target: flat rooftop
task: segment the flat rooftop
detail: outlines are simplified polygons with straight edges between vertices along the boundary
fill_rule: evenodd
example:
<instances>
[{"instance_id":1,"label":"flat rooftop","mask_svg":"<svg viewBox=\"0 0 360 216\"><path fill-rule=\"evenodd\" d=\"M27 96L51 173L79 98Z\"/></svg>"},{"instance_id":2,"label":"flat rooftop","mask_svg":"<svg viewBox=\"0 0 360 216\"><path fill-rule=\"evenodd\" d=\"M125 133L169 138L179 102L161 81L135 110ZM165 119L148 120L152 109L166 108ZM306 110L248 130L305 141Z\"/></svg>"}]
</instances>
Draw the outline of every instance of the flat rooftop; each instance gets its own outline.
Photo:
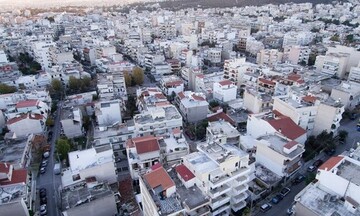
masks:
<instances>
[{"instance_id":1,"label":"flat rooftop","mask_svg":"<svg viewBox=\"0 0 360 216\"><path fill-rule=\"evenodd\" d=\"M357 185L360 185L360 166L351 162L347 160L345 160L344 163L341 164L337 167L340 172L339 176L340 176Z\"/></svg>"},{"instance_id":2,"label":"flat rooftop","mask_svg":"<svg viewBox=\"0 0 360 216\"><path fill-rule=\"evenodd\" d=\"M270 186L278 182L283 178L279 176L275 173L263 166L259 164L255 164L255 174L256 178L260 179L261 181Z\"/></svg>"},{"instance_id":3,"label":"flat rooftop","mask_svg":"<svg viewBox=\"0 0 360 216\"><path fill-rule=\"evenodd\" d=\"M190 154L185 156L184 159L185 160L189 161L190 163L196 171L197 172L202 173L209 172L216 169L218 166L215 162L210 159L205 153L201 152L194 152Z\"/></svg>"},{"instance_id":4,"label":"flat rooftop","mask_svg":"<svg viewBox=\"0 0 360 216\"><path fill-rule=\"evenodd\" d=\"M283 151L284 146L288 143L291 142L279 136L275 135L266 135L258 138L257 140L261 141L262 140L267 141L268 147L277 152L289 158L293 158L301 154L305 151L304 148L299 147L302 145L298 145L298 147L293 151L288 154Z\"/></svg>"},{"instance_id":5,"label":"flat rooftop","mask_svg":"<svg viewBox=\"0 0 360 216\"><path fill-rule=\"evenodd\" d=\"M91 188L86 187L86 185L82 187L79 187L73 190L63 190L61 194L62 196L61 195L62 203L61 201L62 206L61 207L63 211L67 210L67 209L75 207L82 204L91 202L93 200L107 196L112 195L113 195L113 193L111 189L105 184L101 183Z\"/></svg>"},{"instance_id":6,"label":"flat rooftop","mask_svg":"<svg viewBox=\"0 0 360 216\"><path fill-rule=\"evenodd\" d=\"M173 152L177 150L184 150L189 148L188 144L186 140L182 134L182 138L177 139L172 135L174 134L170 134L170 136L163 139L164 140L159 140L159 143L161 147L163 142L164 143L166 147L166 152Z\"/></svg>"},{"instance_id":7,"label":"flat rooftop","mask_svg":"<svg viewBox=\"0 0 360 216\"><path fill-rule=\"evenodd\" d=\"M146 111L140 114L136 115L135 115L134 119L135 123L140 124L145 124L157 122L166 121L174 119L180 119L182 118L179 112L174 105L170 105L169 106L161 107L158 108L158 110L164 110L164 112L165 112L163 116L156 116L154 119L154 115L152 115L151 111Z\"/></svg>"},{"instance_id":8,"label":"flat rooftop","mask_svg":"<svg viewBox=\"0 0 360 216\"><path fill-rule=\"evenodd\" d=\"M7 144L4 142L0 142L0 161L3 162L7 162L13 164L20 164L25 148L27 144L27 140L25 139L21 140L12 141L8 144Z\"/></svg>"},{"instance_id":9,"label":"flat rooftop","mask_svg":"<svg viewBox=\"0 0 360 216\"><path fill-rule=\"evenodd\" d=\"M317 184L311 183L297 195L296 194L295 200L303 205L309 209L313 212L318 215L327 216L335 216L339 215L344 216L353 216L360 215L360 211L358 209L354 214L347 210L347 209L344 205L343 201L335 198L335 199L332 198L332 194L330 194L318 188Z\"/></svg>"},{"instance_id":10,"label":"flat rooftop","mask_svg":"<svg viewBox=\"0 0 360 216\"><path fill-rule=\"evenodd\" d=\"M240 158L248 156L248 154L231 144L224 144L220 145L220 144L213 143L211 144L202 144L198 146L198 149L203 152L210 158L214 161L216 161L218 164L223 162L227 160L228 158L236 156L239 156Z\"/></svg>"},{"instance_id":11,"label":"flat rooftop","mask_svg":"<svg viewBox=\"0 0 360 216\"><path fill-rule=\"evenodd\" d=\"M231 138L240 136L240 132L229 123L223 120L218 120L220 121L209 122L208 129L215 135L221 134L225 134L228 138Z\"/></svg>"}]
</instances>

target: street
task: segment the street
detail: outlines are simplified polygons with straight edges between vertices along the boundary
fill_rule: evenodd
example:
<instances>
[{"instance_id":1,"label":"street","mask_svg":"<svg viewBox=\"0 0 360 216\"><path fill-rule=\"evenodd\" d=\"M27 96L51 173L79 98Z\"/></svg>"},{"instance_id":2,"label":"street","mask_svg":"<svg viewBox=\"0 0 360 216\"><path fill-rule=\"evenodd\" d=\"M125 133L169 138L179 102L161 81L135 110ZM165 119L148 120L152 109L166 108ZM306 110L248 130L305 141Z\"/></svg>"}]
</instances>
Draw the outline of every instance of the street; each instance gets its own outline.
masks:
<instances>
[{"instance_id":1,"label":"street","mask_svg":"<svg viewBox=\"0 0 360 216\"><path fill-rule=\"evenodd\" d=\"M287 209L291 207L294 201L294 197L306 186L304 181L299 184L294 186L288 186L292 191L281 201L277 204L271 204L272 208L268 212L264 213L256 211L253 211L253 215L259 216L274 215L279 216L283 216L287 215ZM358 119L354 120L344 119L341 123L339 130L344 130L348 132L348 136L344 145L339 144L336 149L336 153L333 155L338 155L342 154L347 151L351 148L355 148L356 143L360 141L360 132L356 131L356 127ZM325 161L331 157L323 153L317 155L314 159L305 163L298 172L306 176L308 174L306 169L316 160L321 159ZM259 203L256 207L260 207L263 204L270 201L273 195L270 195L267 199Z\"/></svg>"},{"instance_id":2,"label":"street","mask_svg":"<svg viewBox=\"0 0 360 216\"><path fill-rule=\"evenodd\" d=\"M56 216L60 215L58 207L56 203L58 203L58 189L61 183L60 175L54 175L53 167L56 162L55 157L54 159L55 143L60 135L61 126L60 124L60 120L62 105L59 101L57 110L55 113L56 117L55 119L53 129L52 127L53 135L50 145L51 145L50 155L48 159L48 164L46 168L46 172L43 174L39 174L37 180L37 189L46 188L47 194L47 215L52 216Z\"/></svg>"}]
</instances>

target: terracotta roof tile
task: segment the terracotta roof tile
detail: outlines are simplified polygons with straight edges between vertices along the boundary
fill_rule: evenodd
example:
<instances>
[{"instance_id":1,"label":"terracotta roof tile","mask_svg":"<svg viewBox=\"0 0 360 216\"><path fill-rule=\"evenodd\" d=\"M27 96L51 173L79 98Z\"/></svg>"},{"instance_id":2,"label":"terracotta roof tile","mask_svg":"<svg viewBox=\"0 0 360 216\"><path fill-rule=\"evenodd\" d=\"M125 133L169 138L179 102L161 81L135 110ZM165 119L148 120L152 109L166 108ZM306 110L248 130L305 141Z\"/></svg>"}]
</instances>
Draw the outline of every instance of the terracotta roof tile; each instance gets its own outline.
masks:
<instances>
[{"instance_id":1,"label":"terracotta roof tile","mask_svg":"<svg viewBox=\"0 0 360 216\"><path fill-rule=\"evenodd\" d=\"M312 96L308 95L303 97L302 96L302 100L306 101L304 102L314 103L315 103L315 102L317 99L317 97Z\"/></svg>"},{"instance_id":2,"label":"terracotta roof tile","mask_svg":"<svg viewBox=\"0 0 360 216\"><path fill-rule=\"evenodd\" d=\"M217 121L221 119L222 119L230 123L231 125L236 126L236 123L230 116L223 112L221 112L216 114L215 114L207 118L208 120L208 121L212 122Z\"/></svg>"},{"instance_id":3,"label":"terracotta roof tile","mask_svg":"<svg viewBox=\"0 0 360 216\"><path fill-rule=\"evenodd\" d=\"M136 139L138 138L133 139L134 144L138 154L148 153L149 152L158 151L160 150L158 141L156 137L152 136L149 136L144 139Z\"/></svg>"},{"instance_id":4,"label":"terracotta roof tile","mask_svg":"<svg viewBox=\"0 0 360 216\"><path fill-rule=\"evenodd\" d=\"M19 101L16 105L16 108L23 108L27 107L38 106L36 105L40 102L37 100L27 100L23 101Z\"/></svg>"},{"instance_id":5,"label":"terracotta roof tile","mask_svg":"<svg viewBox=\"0 0 360 216\"><path fill-rule=\"evenodd\" d=\"M206 99L200 96L193 94L192 97L194 100L201 101L206 101Z\"/></svg>"},{"instance_id":6,"label":"terracotta roof tile","mask_svg":"<svg viewBox=\"0 0 360 216\"><path fill-rule=\"evenodd\" d=\"M179 128L175 128L172 130L173 134L180 134L181 133L181 129Z\"/></svg>"},{"instance_id":7,"label":"terracotta roof tile","mask_svg":"<svg viewBox=\"0 0 360 216\"><path fill-rule=\"evenodd\" d=\"M184 165L182 164L180 165L175 168L177 173L181 176L182 179L186 182L194 178L195 177L194 174Z\"/></svg>"},{"instance_id":8,"label":"terracotta roof tile","mask_svg":"<svg viewBox=\"0 0 360 216\"><path fill-rule=\"evenodd\" d=\"M155 170L161 167L162 167L161 163L157 163L149 168L151 168L151 170Z\"/></svg>"},{"instance_id":9,"label":"terracotta roof tile","mask_svg":"<svg viewBox=\"0 0 360 216\"><path fill-rule=\"evenodd\" d=\"M318 168L321 170L328 170L328 171L335 167L338 164L345 158L341 156L334 156L336 157L332 157L329 159L323 164Z\"/></svg>"},{"instance_id":10,"label":"terracotta roof tile","mask_svg":"<svg viewBox=\"0 0 360 216\"><path fill-rule=\"evenodd\" d=\"M26 113L28 114L21 114L20 116L9 119L7 122L8 125L15 123L28 118L31 119L35 120L39 120L43 119L43 116L39 114L32 114Z\"/></svg>"},{"instance_id":11,"label":"terracotta roof tile","mask_svg":"<svg viewBox=\"0 0 360 216\"><path fill-rule=\"evenodd\" d=\"M157 93L156 95L155 93L155 97L159 99L166 99L166 96L161 93Z\"/></svg>"},{"instance_id":12,"label":"terracotta roof tile","mask_svg":"<svg viewBox=\"0 0 360 216\"><path fill-rule=\"evenodd\" d=\"M275 85L276 83L270 80L265 79L263 78L259 78L258 80L263 83L270 85Z\"/></svg>"},{"instance_id":13,"label":"terracotta roof tile","mask_svg":"<svg viewBox=\"0 0 360 216\"><path fill-rule=\"evenodd\" d=\"M173 181L163 167L161 167L157 169L152 171L151 172L144 175L144 177L145 179L152 189L157 188L155 187L161 186L163 190L165 190L176 185L174 183Z\"/></svg>"},{"instance_id":14,"label":"terracotta roof tile","mask_svg":"<svg viewBox=\"0 0 360 216\"><path fill-rule=\"evenodd\" d=\"M179 86L183 84L183 81L179 80L175 81L166 82L165 85L166 87L177 86Z\"/></svg>"},{"instance_id":15,"label":"terracotta roof tile","mask_svg":"<svg viewBox=\"0 0 360 216\"><path fill-rule=\"evenodd\" d=\"M278 119L274 119L268 120L268 122L274 129L278 131L286 137L290 139L294 140L299 137L306 133L306 131L302 128L293 122L290 117L285 117ZM281 129L281 133L280 131Z\"/></svg>"},{"instance_id":16,"label":"terracotta roof tile","mask_svg":"<svg viewBox=\"0 0 360 216\"><path fill-rule=\"evenodd\" d=\"M185 98L185 96L183 92L179 92L181 93L178 93L179 98L181 99Z\"/></svg>"},{"instance_id":17,"label":"terracotta roof tile","mask_svg":"<svg viewBox=\"0 0 360 216\"><path fill-rule=\"evenodd\" d=\"M9 180L2 181L1 180L0 185L9 185L13 184L24 183L25 185L27 178L27 170L25 169L21 169L17 170L13 170L10 182Z\"/></svg>"},{"instance_id":18,"label":"terracotta roof tile","mask_svg":"<svg viewBox=\"0 0 360 216\"><path fill-rule=\"evenodd\" d=\"M284 145L284 146L286 149L290 149L298 144L298 142L297 142L293 140L291 141Z\"/></svg>"},{"instance_id":19,"label":"terracotta roof tile","mask_svg":"<svg viewBox=\"0 0 360 216\"><path fill-rule=\"evenodd\" d=\"M229 85L233 84L233 82L229 80L223 80L218 83L222 86Z\"/></svg>"},{"instance_id":20,"label":"terracotta roof tile","mask_svg":"<svg viewBox=\"0 0 360 216\"><path fill-rule=\"evenodd\" d=\"M12 164L0 162L0 173L9 173L10 171L10 165Z\"/></svg>"}]
</instances>

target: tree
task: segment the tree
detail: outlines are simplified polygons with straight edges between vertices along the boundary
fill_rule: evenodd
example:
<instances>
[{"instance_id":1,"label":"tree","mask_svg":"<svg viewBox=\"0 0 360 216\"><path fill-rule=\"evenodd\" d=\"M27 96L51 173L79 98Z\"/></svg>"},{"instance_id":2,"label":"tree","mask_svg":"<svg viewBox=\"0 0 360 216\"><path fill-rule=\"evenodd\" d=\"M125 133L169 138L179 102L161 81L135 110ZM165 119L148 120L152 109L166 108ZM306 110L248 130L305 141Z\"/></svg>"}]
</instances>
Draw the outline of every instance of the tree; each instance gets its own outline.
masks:
<instances>
[{"instance_id":1,"label":"tree","mask_svg":"<svg viewBox=\"0 0 360 216\"><path fill-rule=\"evenodd\" d=\"M345 141L348 135L348 132L344 130L340 130L338 133L339 138L341 141Z\"/></svg>"},{"instance_id":2,"label":"tree","mask_svg":"<svg viewBox=\"0 0 360 216\"><path fill-rule=\"evenodd\" d=\"M60 98L64 95L63 94L64 89L62 84L60 80L56 79L54 79L51 81L51 85L49 90L50 90L51 97L58 99L62 99Z\"/></svg>"},{"instance_id":3,"label":"tree","mask_svg":"<svg viewBox=\"0 0 360 216\"><path fill-rule=\"evenodd\" d=\"M51 127L55 126L54 125L54 120L50 117L48 117L46 121L46 126Z\"/></svg>"},{"instance_id":4,"label":"tree","mask_svg":"<svg viewBox=\"0 0 360 216\"><path fill-rule=\"evenodd\" d=\"M16 87L7 85L2 83L0 83L0 94L4 94L13 93L17 91Z\"/></svg>"},{"instance_id":5,"label":"tree","mask_svg":"<svg viewBox=\"0 0 360 216\"><path fill-rule=\"evenodd\" d=\"M82 78L81 81L81 87L82 91L84 91L88 89L91 85L91 78L87 76L86 76Z\"/></svg>"},{"instance_id":6,"label":"tree","mask_svg":"<svg viewBox=\"0 0 360 216\"><path fill-rule=\"evenodd\" d=\"M218 101L214 100L213 100L209 102L209 106L212 108L216 107L220 105Z\"/></svg>"},{"instance_id":7,"label":"tree","mask_svg":"<svg viewBox=\"0 0 360 216\"><path fill-rule=\"evenodd\" d=\"M331 41L338 42L340 41L340 39L339 35L336 34L334 35L330 38Z\"/></svg>"},{"instance_id":8,"label":"tree","mask_svg":"<svg viewBox=\"0 0 360 216\"><path fill-rule=\"evenodd\" d=\"M56 149L58 153L61 160L67 159L68 153L70 152L71 148L70 141L66 138L61 138L57 140L56 145Z\"/></svg>"},{"instance_id":9,"label":"tree","mask_svg":"<svg viewBox=\"0 0 360 216\"><path fill-rule=\"evenodd\" d=\"M144 81L144 73L142 69L138 67L135 67L133 70L133 78L135 82L137 85L141 85Z\"/></svg>"},{"instance_id":10,"label":"tree","mask_svg":"<svg viewBox=\"0 0 360 216\"><path fill-rule=\"evenodd\" d=\"M127 87L131 86L132 81L132 77L131 76L128 72L124 72L124 75L125 83Z\"/></svg>"},{"instance_id":11,"label":"tree","mask_svg":"<svg viewBox=\"0 0 360 216\"><path fill-rule=\"evenodd\" d=\"M70 76L69 79L68 86L70 90L75 91L79 90L80 86L81 88L81 84L80 80L73 76Z\"/></svg>"}]
</instances>

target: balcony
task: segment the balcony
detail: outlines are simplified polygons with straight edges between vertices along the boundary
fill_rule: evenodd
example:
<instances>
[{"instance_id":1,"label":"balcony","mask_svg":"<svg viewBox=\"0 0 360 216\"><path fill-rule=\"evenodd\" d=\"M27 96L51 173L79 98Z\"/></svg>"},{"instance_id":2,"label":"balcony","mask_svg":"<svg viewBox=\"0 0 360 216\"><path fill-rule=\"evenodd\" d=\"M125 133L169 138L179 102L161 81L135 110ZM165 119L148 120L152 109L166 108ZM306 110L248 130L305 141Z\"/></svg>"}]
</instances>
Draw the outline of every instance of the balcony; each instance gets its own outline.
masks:
<instances>
[{"instance_id":1,"label":"balcony","mask_svg":"<svg viewBox=\"0 0 360 216\"><path fill-rule=\"evenodd\" d=\"M207 206L202 206L204 207L199 208L194 211L192 211L188 213L186 213L190 216L198 216L209 215L210 211L210 208Z\"/></svg>"},{"instance_id":2,"label":"balcony","mask_svg":"<svg viewBox=\"0 0 360 216\"><path fill-rule=\"evenodd\" d=\"M248 176L243 176L239 177L235 179L235 185L240 185L244 184L248 182Z\"/></svg>"},{"instance_id":3,"label":"balcony","mask_svg":"<svg viewBox=\"0 0 360 216\"><path fill-rule=\"evenodd\" d=\"M212 199L217 197L221 195L230 191L232 189L226 184L225 184L221 186L216 188L209 191L209 194Z\"/></svg>"},{"instance_id":4,"label":"balcony","mask_svg":"<svg viewBox=\"0 0 360 216\"><path fill-rule=\"evenodd\" d=\"M233 195L235 195L235 196L240 194L243 193L248 190L248 185L242 185L235 187L233 191Z\"/></svg>"},{"instance_id":5,"label":"balcony","mask_svg":"<svg viewBox=\"0 0 360 216\"><path fill-rule=\"evenodd\" d=\"M231 202L234 203L239 203L243 201L247 198L247 194L245 193L241 193L241 194L234 196L231 198Z\"/></svg>"},{"instance_id":6,"label":"balcony","mask_svg":"<svg viewBox=\"0 0 360 216\"><path fill-rule=\"evenodd\" d=\"M241 202L236 204L235 204L231 206L232 210L236 212L242 209L246 206L246 202L244 201Z\"/></svg>"},{"instance_id":7,"label":"balcony","mask_svg":"<svg viewBox=\"0 0 360 216\"><path fill-rule=\"evenodd\" d=\"M242 175L241 176L246 174L250 172L250 168L248 167L244 167L240 168L232 172L231 171L231 176L238 176Z\"/></svg>"},{"instance_id":8,"label":"balcony","mask_svg":"<svg viewBox=\"0 0 360 216\"><path fill-rule=\"evenodd\" d=\"M227 211L227 213L230 207L229 205L224 205L226 206L223 206L219 208L212 212L212 215L218 215L223 212Z\"/></svg>"},{"instance_id":9,"label":"balcony","mask_svg":"<svg viewBox=\"0 0 360 216\"><path fill-rule=\"evenodd\" d=\"M229 202L231 198L232 197L225 195L227 194L224 194L219 197L215 199L213 199L211 204L210 205L211 208L214 209L215 209Z\"/></svg>"}]
</instances>

